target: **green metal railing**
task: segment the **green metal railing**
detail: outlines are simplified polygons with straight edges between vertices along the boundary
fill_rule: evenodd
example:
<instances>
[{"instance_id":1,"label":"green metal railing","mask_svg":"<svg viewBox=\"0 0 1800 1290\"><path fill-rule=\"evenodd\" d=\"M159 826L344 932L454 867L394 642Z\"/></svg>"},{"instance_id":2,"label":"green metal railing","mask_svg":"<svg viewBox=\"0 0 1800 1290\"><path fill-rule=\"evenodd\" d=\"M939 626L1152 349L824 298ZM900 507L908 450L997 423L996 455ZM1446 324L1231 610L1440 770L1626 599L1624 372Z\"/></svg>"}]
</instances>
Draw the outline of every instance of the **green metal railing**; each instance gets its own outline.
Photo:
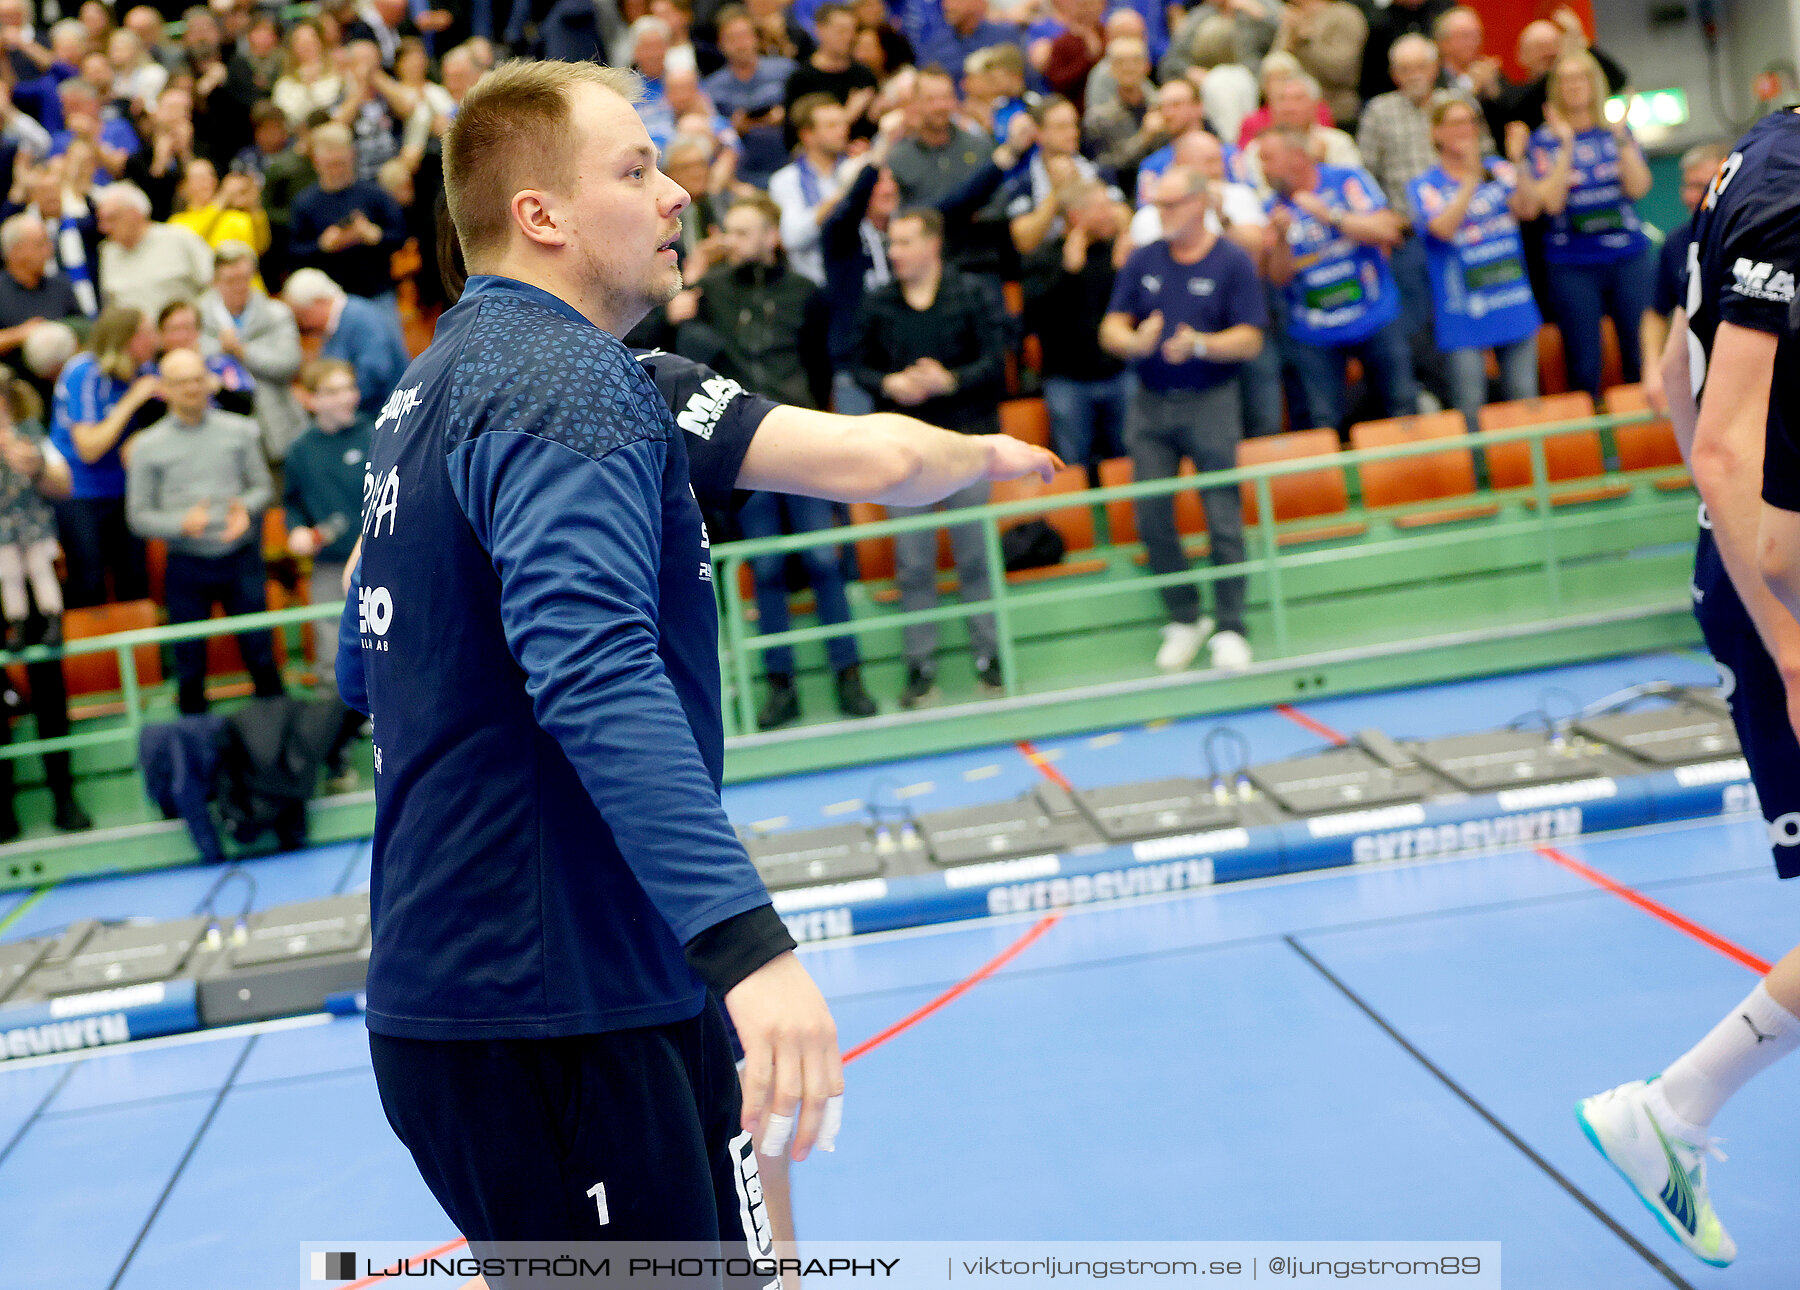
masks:
<instances>
[{"instance_id":1,"label":"green metal railing","mask_svg":"<svg viewBox=\"0 0 1800 1290\"><path fill-rule=\"evenodd\" d=\"M15 758L124 742L134 749L144 722L144 688L137 666L136 650L264 629L275 630L342 615L342 601L331 604L300 606L280 610L68 640L58 647L36 645L6 657L6 662L29 663L110 652L115 655L119 670L124 724L54 738L23 741L0 747L0 758Z\"/></svg>"},{"instance_id":2,"label":"green metal railing","mask_svg":"<svg viewBox=\"0 0 1800 1290\"><path fill-rule=\"evenodd\" d=\"M768 649L958 619L984 612L993 614L1005 694L1018 693L1016 616L1051 605L1126 595L1174 585L1200 585L1225 577L1263 575L1276 657L1290 653L1289 600L1283 573L1468 542L1466 529L1286 552L1279 545L1284 526L1275 519L1272 483L1283 477L1518 443L1530 445L1531 482L1526 485L1367 511L1317 517L1313 521L1374 515L1398 517L1488 500L1531 499L1536 515L1522 520L1485 521L1481 533L1494 539L1538 535L1547 599L1559 607L1565 598L1559 534L1578 527L1607 525L1617 512L1605 508L1561 513L1551 504L1559 489L1618 482L1648 485L1684 474L1679 467L1551 482L1544 442L1555 436L1644 424L1657 418L1648 412L1596 417L1278 462L1064 494L1046 495L809 533L719 544L712 552L724 593L721 660L734 693L728 733L755 730L752 657ZM1006 520L1116 501L1165 496L1248 483L1257 499L1256 543L1243 563L1226 566L1199 565L1183 573L1123 577L1027 591L1007 587L1001 552L1001 527ZM992 591L986 599L766 634L750 630L744 598L737 594L738 567L758 557L963 524L980 524ZM1691 506L1670 496L1669 506Z\"/></svg>"},{"instance_id":3,"label":"green metal railing","mask_svg":"<svg viewBox=\"0 0 1800 1290\"><path fill-rule=\"evenodd\" d=\"M1545 440L1556 435L1640 424L1654 419L1649 413L1602 417L1310 458L918 515L813 533L719 544L711 550L722 586L721 665L734 690L727 733L755 730L752 657L774 647L889 631L912 624L955 620L980 612L993 613L1006 694L1018 693L1016 618L1045 606L1117 597L1184 583L1202 586L1221 577L1263 575L1275 657L1289 653L1292 605L1284 574L1468 543L1467 528L1284 552L1273 502L1273 482L1288 476L1520 442L1530 444L1532 480L1527 486L1316 519L1404 516L1473 501L1527 497L1536 504L1534 517L1485 521L1480 532L1494 539L1539 535L1538 559L1550 604L1560 606L1564 595L1559 535L1583 526L1604 526L1619 513L1611 507L1559 513L1551 504L1559 486L1548 480ZM1138 574L1023 591L1007 587L1001 548L1002 523L1015 518L1146 497L1167 496L1249 483L1259 503L1254 545L1242 564L1219 567L1201 564L1182 574ZM763 634L751 630L736 582L740 566L760 556L970 523L981 524L992 593L986 600L860 617L845 623ZM145 718L144 690L135 650L263 629L279 630L341 615L341 601L72 640L58 647L33 646L8 659L25 663L109 652L116 656L121 682L123 724L54 738L22 741L0 748L0 757L13 758L123 743L134 749ZM1683 473L1675 467L1563 482L1569 487L1627 480L1646 486ZM1669 507L1692 505L1671 495Z\"/></svg>"}]
</instances>

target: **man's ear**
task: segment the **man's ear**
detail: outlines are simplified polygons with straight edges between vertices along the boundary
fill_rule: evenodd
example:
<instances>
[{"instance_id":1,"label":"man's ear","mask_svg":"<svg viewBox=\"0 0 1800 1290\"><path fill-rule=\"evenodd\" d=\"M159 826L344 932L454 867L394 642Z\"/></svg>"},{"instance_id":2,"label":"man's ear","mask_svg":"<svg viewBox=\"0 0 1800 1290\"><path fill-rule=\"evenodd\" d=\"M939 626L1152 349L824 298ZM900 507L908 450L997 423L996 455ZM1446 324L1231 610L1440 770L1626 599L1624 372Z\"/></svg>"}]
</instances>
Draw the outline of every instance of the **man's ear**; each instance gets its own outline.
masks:
<instances>
[{"instance_id":1,"label":"man's ear","mask_svg":"<svg viewBox=\"0 0 1800 1290\"><path fill-rule=\"evenodd\" d=\"M559 247L567 245L568 240L563 224L563 217L553 196L540 190L526 189L515 194L510 205L510 210L515 226L532 242L545 247Z\"/></svg>"}]
</instances>

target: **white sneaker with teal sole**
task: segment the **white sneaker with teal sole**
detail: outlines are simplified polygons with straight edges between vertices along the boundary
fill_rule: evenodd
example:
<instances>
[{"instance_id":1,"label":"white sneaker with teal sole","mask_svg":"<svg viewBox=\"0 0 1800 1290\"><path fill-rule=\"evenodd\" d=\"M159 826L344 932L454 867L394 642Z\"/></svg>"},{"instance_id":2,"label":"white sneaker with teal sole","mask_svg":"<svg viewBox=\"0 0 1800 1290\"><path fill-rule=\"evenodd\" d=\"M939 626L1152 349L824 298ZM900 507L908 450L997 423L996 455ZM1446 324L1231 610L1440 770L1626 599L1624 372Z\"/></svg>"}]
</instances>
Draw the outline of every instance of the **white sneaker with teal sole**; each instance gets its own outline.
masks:
<instances>
[{"instance_id":1,"label":"white sneaker with teal sole","mask_svg":"<svg viewBox=\"0 0 1800 1290\"><path fill-rule=\"evenodd\" d=\"M1664 1229L1700 1260L1716 1268L1730 1265L1737 1248L1715 1213L1706 1188L1706 1156L1726 1159L1714 1140L1690 1141L1660 1122L1645 1097L1652 1081L1638 1080L1578 1102L1574 1111L1584 1135L1632 1188Z\"/></svg>"}]
</instances>

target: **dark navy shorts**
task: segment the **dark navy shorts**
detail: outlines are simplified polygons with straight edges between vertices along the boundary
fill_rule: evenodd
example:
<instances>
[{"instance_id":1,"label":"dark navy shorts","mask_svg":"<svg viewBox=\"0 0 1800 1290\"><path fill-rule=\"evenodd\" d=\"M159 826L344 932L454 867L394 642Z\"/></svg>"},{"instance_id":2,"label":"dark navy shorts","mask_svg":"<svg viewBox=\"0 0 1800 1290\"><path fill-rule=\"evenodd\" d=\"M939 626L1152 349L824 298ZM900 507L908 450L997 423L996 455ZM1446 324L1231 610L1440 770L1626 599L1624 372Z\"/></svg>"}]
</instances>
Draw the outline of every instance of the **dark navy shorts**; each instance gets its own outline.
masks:
<instances>
[{"instance_id":1,"label":"dark navy shorts","mask_svg":"<svg viewBox=\"0 0 1800 1290\"><path fill-rule=\"evenodd\" d=\"M741 1097L723 1016L710 996L701 1014L689 1021L606 1033L547 1039L421 1040L370 1034L371 1055L384 1112L436 1198L478 1255L492 1242L672 1241L717 1243L722 1258L764 1257L773 1248L751 1137L739 1128Z\"/></svg>"},{"instance_id":2,"label":"dark navy shorts","mask_svg":"<svg viewBox=\"0 0 1800 1290\"><path fill-rule=\"evenodd\" d=\"M1727 575L1703 508L1693 579L1694 611L1708 647L1720 671L1722 686L1768 829L1779 877L1800 877L1800 744L1788 719L1784 682Z\"/></svg>"}]
</instances>

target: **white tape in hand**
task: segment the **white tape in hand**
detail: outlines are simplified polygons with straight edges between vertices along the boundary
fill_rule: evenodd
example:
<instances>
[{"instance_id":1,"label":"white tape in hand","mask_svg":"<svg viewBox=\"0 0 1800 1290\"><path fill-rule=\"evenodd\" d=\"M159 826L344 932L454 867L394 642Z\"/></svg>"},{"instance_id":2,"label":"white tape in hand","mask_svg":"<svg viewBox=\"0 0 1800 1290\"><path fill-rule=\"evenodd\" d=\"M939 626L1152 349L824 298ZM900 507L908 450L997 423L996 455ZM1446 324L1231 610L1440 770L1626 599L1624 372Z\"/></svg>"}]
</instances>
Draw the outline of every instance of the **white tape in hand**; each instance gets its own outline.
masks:
<instances>
[{"instance_id":1,"label":"white tape in hand","mask_svg":"<svg viewBox=\"0 0 1800 1290\"><path fill-rule=\"evenodd\" d=\"M768 1117L762 1142L757 1148L760 1154L766 1157L775 1158L782 1156L786 1150L794 1129L795 1118L771 1112Z\"/></svg>"},{"instance_id":2,"label":"white tape in hand","mask_svg":"<svg viewBox=\"0 0 1800 1290\"><path fill-rule=\"evenodd\" d=\"M843 1095L839 1094L828 1098L816 1145L821 1151L835 1152L835 1139L841 1128L843 1115Z\"/></svg>"}]
</instances>

